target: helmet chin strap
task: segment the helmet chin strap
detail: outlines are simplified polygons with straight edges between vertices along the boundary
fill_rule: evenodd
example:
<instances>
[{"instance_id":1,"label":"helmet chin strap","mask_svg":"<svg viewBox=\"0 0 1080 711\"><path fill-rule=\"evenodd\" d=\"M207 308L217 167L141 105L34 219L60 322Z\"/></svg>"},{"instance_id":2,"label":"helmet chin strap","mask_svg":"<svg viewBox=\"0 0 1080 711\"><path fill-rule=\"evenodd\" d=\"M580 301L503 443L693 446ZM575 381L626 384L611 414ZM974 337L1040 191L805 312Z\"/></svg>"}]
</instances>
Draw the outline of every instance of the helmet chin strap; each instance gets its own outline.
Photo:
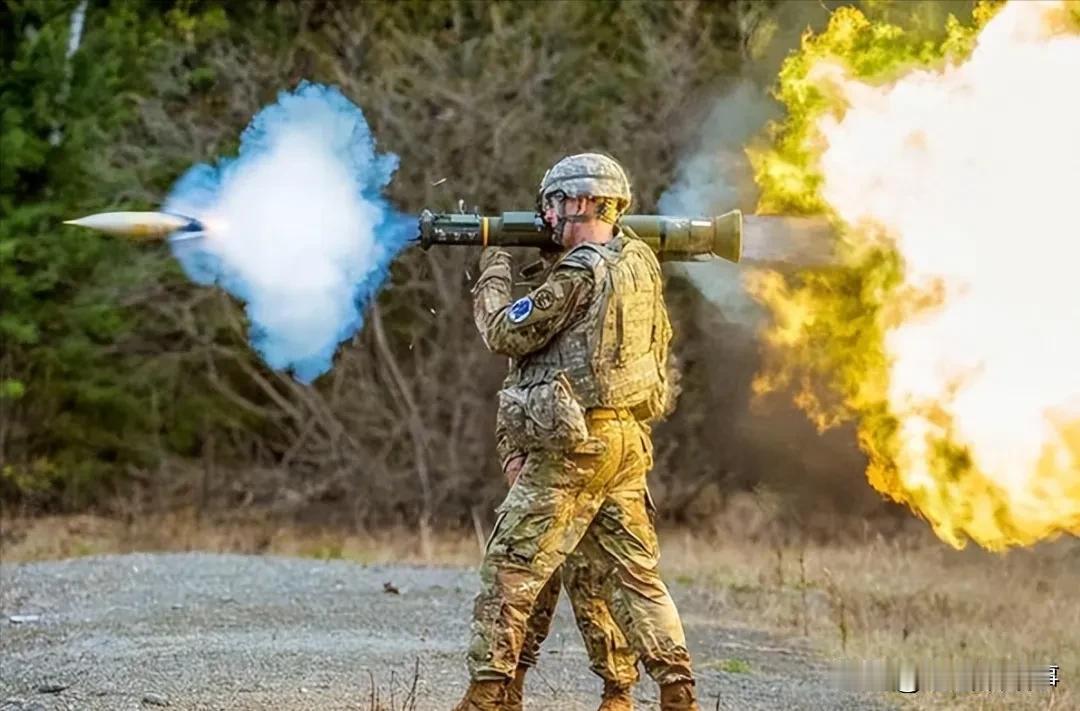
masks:
<instances>
[{"instance_id":1,"label":"helmet chin strap","mask_svg":"<svg viewBox=\"0 0 1080 711\"><path fill-rule=\"evenodd\" d=\"M583 213L579 213L575 215L565 215L565 200L556 207L557 220L552 232L554 241L561 246L566 246L564 241L566 226L569 224L578 224L587 222L591 216Z\"/></svg>"}]
</instances>

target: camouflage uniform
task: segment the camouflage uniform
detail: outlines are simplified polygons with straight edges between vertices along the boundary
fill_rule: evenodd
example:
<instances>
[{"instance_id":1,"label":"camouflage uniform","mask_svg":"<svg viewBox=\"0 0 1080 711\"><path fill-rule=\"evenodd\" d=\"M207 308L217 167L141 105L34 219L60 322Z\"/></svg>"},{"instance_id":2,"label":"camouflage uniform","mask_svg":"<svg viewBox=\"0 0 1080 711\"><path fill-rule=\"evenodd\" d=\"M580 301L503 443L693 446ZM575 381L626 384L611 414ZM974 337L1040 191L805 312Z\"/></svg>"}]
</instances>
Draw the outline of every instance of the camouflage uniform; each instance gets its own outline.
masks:
<instances>
[{"instance_id":1,"label":"camouflage uniform","mask_svg":"<svg viewBox=\"0 0 1080 711\"><path fill-rule=\"evenodd\" d=\"M690 660L677 611L657 571L659 553L645 477L652 464L651 433L645 422L664 414L671 401L665 372L670 334L658 262L647 245L618 234L606 245L582 244L563 255L542 285L512 304L510 256L501 250L485 250L481 275L474 290L476 324L490 350L512 356L515 365L500 396L500 418L508 423L509 446L529 452L517 480L502 504L481 567L482 590L476 600L469 653L469 671L474 680L500 680L513 675L526 641L528 621L537 600L565 561L566 579L581 580L584 601L601 594L612 617L653 678L662 685L693 681Z\"/></svg>"},{"instance_id":2,"label":"camouflage uniform","mask_svg":"<svg viewBox=\"0 0 1080 711\"><path fill-rule=\"evenodd\" d=\"M565 588L590 661L590 669L606 682L607 688L630 689L638 682L637 658L612 616L603 594L603 579L599 576L601 567L591 561L593 557L580 547L567 556L566 562L555 571L536 599L528 619L523 643L518 660L518 666L528 669L536 666L542 644L548 635L559 598L560 586ZM508 461L527 453L513 448L503 422L499 420L496 426L496 445L504 471Z\"/></svg>"}]
</instances>

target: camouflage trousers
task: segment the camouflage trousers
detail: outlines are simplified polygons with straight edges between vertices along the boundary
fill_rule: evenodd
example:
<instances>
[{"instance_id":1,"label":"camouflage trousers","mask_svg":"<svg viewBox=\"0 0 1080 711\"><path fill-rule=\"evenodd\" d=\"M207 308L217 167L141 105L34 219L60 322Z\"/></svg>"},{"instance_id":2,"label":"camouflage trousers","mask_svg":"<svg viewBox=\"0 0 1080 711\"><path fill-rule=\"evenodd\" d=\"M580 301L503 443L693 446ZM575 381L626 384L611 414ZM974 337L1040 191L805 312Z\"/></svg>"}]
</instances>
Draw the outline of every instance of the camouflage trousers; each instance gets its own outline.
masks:
<instances>
[{"instance_id":1,"label":"camouflage trousers","mask_svg":"<svg viewBox=\"0 0 1080 711\"><path fill-rule=\"evenodd\" d=\"M584 541L552 576L539 594L528 619L523 645L518 660L518 666L530 668L536 665L542 644L548 635L559 597L560 587L566 589L590 662L590 669L605 681L618 688L630 688L638 681L637 658L612 616L603 593L603 580L598 574L601 566L593 565Z\"/></svg>"},{"instance_id":2,"label":"camouflage trousers","mask_svg":"<svg viewBox=\"0 0 1080 711\"><path fill-rule=\"evenodd\" d=\"M674 604L658 573L659 550L646 489L646 476L651 466L651 446L645 430L625 411L612 418L605 411L590 414L588 425L591 438L601 444L602 454L571 453L531 450L513 487L497 510L499 514L480 569L481 591L476 598L468 657L470 676L475 680L500 679L512 676L525 646L530 617L539 598L559 568L568 562L563 574L580 571L600 595L620 631L651 677L661 684L693 679L683 628Z\"/></svg>"}]
</instances>

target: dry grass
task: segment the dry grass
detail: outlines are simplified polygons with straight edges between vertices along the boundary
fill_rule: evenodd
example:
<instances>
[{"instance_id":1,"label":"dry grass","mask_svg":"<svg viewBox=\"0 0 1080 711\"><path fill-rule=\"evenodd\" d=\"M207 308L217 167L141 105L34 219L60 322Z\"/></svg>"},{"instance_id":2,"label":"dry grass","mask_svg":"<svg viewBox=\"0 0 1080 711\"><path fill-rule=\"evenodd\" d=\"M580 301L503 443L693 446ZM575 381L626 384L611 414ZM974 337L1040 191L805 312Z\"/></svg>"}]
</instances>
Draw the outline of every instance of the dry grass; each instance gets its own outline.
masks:
<instances>
[{"instance_id":1,"label":"dry grass","mask_svg":"<svg viewBox=\"0 0 1080 711\"><path fill-rule=\"evenodd\" d=\"M0 561L7 563L61 559L113 553L199 551L276 555L328 559L343 559L367 564L396 563L455 565L474 565L479 559L477 537L456 534L436 537L429 557L424 557L415 529L390 529L373 533L351 532L311 525L297 525L270 521L253 515L230 519L201 520L189 511L135 519L130 523L89 515L4 520L0 528Z\"/></svg>"},{"instance_id":2,"label":"dry grass","mask_svg":"<svg viewBox=\"0 0 1080 711\"><path fill-rule=\"evenodd\" d=\"M837 658L954 659L994 660L1009 657L1029 660L1032 665L1059 664L1065 682L1054 691L1005 696L1001 694L919 694L906 702L912 709L1080 709L1080 697L1074 686L1080 666L1080 540L1068 539L1000 555L973 548L957 552L938 541L927 529L912 529L889 541L878 534L843 543L817 544L748 544L745 540L721 539L705 545L690 532L670 532L663 538L665 571L674 579L711 589L719 615L727 615L733 625L765 626L785 634L808 637L829 656Z\"/></svg>"},{"instance_id":3,"label":"dry grass","mask_svg":"<svg viewBox=\"0 0 1080 711\"><path fill-rule=\"evenodd\" d=\"M806 636L826 654L839 658L937 658L994 659L1010 656L1030 659L1032 663L1060 664L1064 683L1055 691L1016 695L973 694L954 697L922 694L907 702L913 709L1080 709L1080 696L1072 689L1080 669L1080 541L1068 539L999 555L973 548L954 552L917 524L889 539L869 532L842 543L803 543L767 534L769 527L740 525L738 532L713 531L704 536L684 530L661 533L666 577L709 591L719 617L733 626L763 627L784 635ZM181 513L124 523L88 516L5 521L0 534L0 558L6 563L107 553L200 550L346 559L366 563L476 564L480 554L476 533L437 535L429 560L422 557L416 531L403 529L367 534L277 524L261 520L200 522L195 516Z\"/></svg>"}]
</instances>

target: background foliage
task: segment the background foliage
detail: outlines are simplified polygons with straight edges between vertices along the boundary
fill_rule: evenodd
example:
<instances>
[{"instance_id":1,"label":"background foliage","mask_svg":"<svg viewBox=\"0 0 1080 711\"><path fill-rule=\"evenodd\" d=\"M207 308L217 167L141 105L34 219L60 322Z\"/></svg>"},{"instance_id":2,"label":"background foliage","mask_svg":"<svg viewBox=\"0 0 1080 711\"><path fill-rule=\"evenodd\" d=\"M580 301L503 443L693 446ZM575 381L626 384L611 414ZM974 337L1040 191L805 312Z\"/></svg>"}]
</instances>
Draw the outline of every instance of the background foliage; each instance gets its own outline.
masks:
<instances>
[{"instance_id":1,"label":"background foliage","mask_svg":"<svg viewBox=\"0 0 1080 711\"><path fill-rule=\"evenodd\" d=\"M245 345L243 311L222 293L189 285L165 249L142 248L60 227L61 220L102 210L153 208L186 166L234 150L239 132L257 110L302 79L335 84L364 109L381 147L402 157L390 196L402 210L451 209L459 197L487 212L529 205L542 169L566 153L599 147L623 159L634 179L639 210L653 211L711 110L736 81L751 82L764 101L782 58L807 25L823 26L834 3L712 2L481 2L425 0L394 2L89 2L80 46L67 56L75 1L8 0L0 11L0 302L0 500L7 511L103 509L134 512L189 505L213 511L262 506L275 514L337 518L361 527L416 520L423 526L467 524L484 517L503 491L492 450L493 395L502 374L502 360L484 352L470 325L468 290L475 253L410 251L399 262L364 330L342 348L333 371L308 388L265 369ZM863 514L883 507L863 481L863 460L848 429L821 436L780 398L751 405L750 384L759 365L756 335L674 273L669 285L685 388L677 415L659 429L654 490L668 516L703 523L736 491L767 487L793 506ZM881 1L863 4L868 12L901 14L894 21L937 26L930 14L968 3L919 3L916 13Z\"/></svg>"}]
</instances>

